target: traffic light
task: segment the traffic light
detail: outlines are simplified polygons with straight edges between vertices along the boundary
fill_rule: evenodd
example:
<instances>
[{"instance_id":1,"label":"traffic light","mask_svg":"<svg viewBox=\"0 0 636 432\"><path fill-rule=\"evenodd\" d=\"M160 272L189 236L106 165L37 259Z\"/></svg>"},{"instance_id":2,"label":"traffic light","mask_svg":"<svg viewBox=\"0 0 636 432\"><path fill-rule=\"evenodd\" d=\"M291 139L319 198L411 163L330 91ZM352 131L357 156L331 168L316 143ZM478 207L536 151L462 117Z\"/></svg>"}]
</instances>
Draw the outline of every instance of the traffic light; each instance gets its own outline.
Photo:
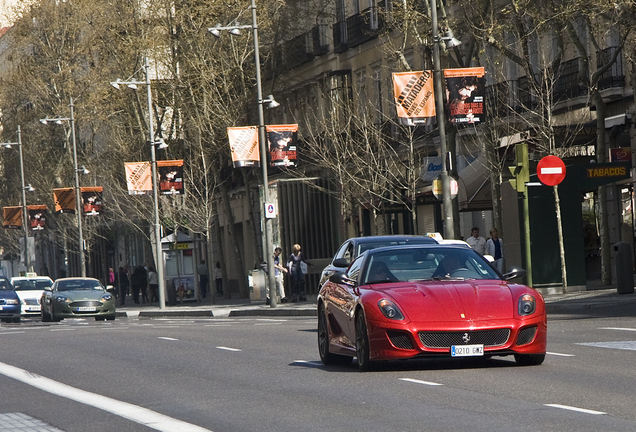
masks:
<instances>
[{"instance_id":1,"label":"traffic light","mask_svg":"<svg viewBox=\"0 0 636 432\"><path fill-rule=\"evenodd\" d=\"M510 180L511 186L516 189L517 192L524 193L526 192L526 184L529 180L529 170L528 147L527 143L517 143L515 146L515 165L508 167L515 178Z\"/></svg>"}]
</instances>

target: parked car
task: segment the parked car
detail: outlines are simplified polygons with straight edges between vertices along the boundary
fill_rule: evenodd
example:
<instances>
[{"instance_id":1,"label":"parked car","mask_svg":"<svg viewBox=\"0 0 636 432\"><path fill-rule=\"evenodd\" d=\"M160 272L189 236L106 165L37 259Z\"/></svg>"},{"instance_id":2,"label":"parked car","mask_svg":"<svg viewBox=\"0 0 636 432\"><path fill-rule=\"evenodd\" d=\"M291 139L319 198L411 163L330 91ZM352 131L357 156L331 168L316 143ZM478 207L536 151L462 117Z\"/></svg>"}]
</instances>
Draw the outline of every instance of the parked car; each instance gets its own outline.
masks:
<instances>
[{"instance_id":1,"label":"parked car","mask_svg":"<svg viewBox=\"0 0 636 432\"><path fill-rule=\"evenodd\" d=\"M12 277L11 282L20 299L22 315L37 314L39 315L41 310L40 301L42 295L45 287L52 287L53 281L47 276L29 276L25 277Z\"/></svg>"},{"instance_id":2,"label":"parked car","mask_svg":"<svg viewBox=\"0 0 636 432\"><path fill-rule=\"evenodd\" d=\"M451 358L473 356L485 357L513 355L519 365L539 365L544 361L547 341L547 321L544 301L541 294L533 289L509 280L525 275L525 270L513 268L503 276L494 270L485 258L470 248L459 245L422 244L376 248L365 252L356 258L345 272L335 272L321 288L318 298L318 345L320 357L324 364L347 363L356 357L360 370L370 370L377 361L423 357Z\"/></svg>"},{"instance_id":3,"label":"parked car","mask_svg":"<svg viewBox=\"0 0 636 432\"><path fill-rule=\"evenodd\" d=\"M4 322L11 322L18 323L21 321L20 308L20 300L9 279L0 276L0 319Z\"/></svg>"},{"instance_id":4,"label":"parked car","mask_svg":"<svg viewBox=\"0 0 636 432\"><path fill-rule=\"evenodd\" d=\"M382 235L380 236L371 236L350 238L341 245L329 265L324 268L321 275L319 286L322 286L335 271L341 271L347 268L352 261L359 255L365 251L378 247L396 245L419 244L434 244L438 242L433 238L428 236L406 235Z\"/></svg>"},{"instance_id":5,"label":"parked car","mask_svg":"<svg viewBox=\"0 0 636 432\"><path fill-rule=\"evenodd\" d=\"M77 277L57 279L51 287L46 286L41 298L41 316L43 322L56 321L66 318L93 317L97 320L115 320L115 297L107 291L98 279Z\"/></svg>"}]
</instances>

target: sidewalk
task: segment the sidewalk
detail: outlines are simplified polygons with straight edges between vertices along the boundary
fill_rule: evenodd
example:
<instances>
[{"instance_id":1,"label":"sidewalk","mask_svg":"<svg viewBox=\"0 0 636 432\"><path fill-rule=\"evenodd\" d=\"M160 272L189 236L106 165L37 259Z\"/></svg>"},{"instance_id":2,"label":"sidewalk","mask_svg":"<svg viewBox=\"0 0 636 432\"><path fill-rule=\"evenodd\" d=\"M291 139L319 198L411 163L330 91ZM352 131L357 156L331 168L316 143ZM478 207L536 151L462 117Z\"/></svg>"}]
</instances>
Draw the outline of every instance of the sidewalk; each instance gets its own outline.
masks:
<instances>
[{"instance_id":1,"label":"sidewalk","mask_svg":"<svg viewBox=\"0 0 636 432\"><path fill-rule=\"evenodd\" d=\"M162 311L157 303L151 304L134 304L130 296L126 298L126 305L117 307L117 317L146 318L177 317L230 317L253 316L276 317L284 316L299 317L316 317L315 295L310 295L307 302L291 303L279 303L275 309L261 301L252 301L246 298L207 298L200 302L186 302L172 306L167 306ZM616 287L596 286L585 291L562 294L553 294L544 296L548 314L581 313L594 309L631 305L636 315L636 293L630 294L618 294Z\"/></svg>"}]
</instances>

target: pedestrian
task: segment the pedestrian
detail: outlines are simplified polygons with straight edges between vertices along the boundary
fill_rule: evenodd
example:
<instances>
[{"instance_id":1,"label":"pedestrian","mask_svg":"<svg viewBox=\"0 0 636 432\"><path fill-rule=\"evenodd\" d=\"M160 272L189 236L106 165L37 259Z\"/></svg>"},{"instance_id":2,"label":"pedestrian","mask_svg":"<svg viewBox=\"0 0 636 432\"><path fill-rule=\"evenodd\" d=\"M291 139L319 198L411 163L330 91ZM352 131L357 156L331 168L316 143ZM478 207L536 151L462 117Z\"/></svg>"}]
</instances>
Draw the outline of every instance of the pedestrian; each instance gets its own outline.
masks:
<instances>
[{"instance_id":1,"label":"pedestrian","mask_svg":"<svg viewBox=\"0 0 636 432\"><path fill-rule=\"evenodd\" d=\"M135 304L139 304L139 295L142 287L146 287L147 283L147 277L145 269L141 266L137 266L134 270L131 276L130 281L133 298Z\"/></svg>"},{"instance_id":2,"label":"pedestrian","mask_svg":"<svg viewBox=\"0 0 636 432\"><path fill-rule=\"evenodd\" d=\"M159 302L158 293L158 286L159 288L158 279L158 275L154 268L155 267L150 266L148 272L148 284L150 291L150 303Z\"/></svg>"},{"instance_id":3,"label":"pedestrian","mask_svg":"<svg viewBox=\"0 0 636 432\"><path fill-rule=\"evenodd\" d=\"M313 266L305 257L299 244L294 244L292 248L292 253L288 259L287 266L291 279L292 302L306 301L305 286L305 276L308 271L308 266Z\"/></svg>"},{"instance_id":4,"label":"pedestrian","mask_svg":"<svg viewBox=\"0 0 636 432\"><path fill-rule=\"evenodd\" d=\"M466 241L475 251L482 255L486 255L486 240L479 235L479 228L474 226L471 230L471 235Z\"/></svg>"},{"instance_id":5,"label":"pedestrian","mask_svg":"<svg viewBox=\"0 0 636 432\"><path fill-rule=\"evenodd\" d=\"M208 268L205 262L205 260L201 260L201 264L197 267L197 271L199 276L199 284L201 292L201 297L206 298L208 283L209 278L208 275Z\"/></svg>"},{"instance_id":6,"label":"pedestrian","mask_svg":"<svg viewBox=\"0 0 636 432\"><path fill-rule=\"evenodd\" d=\"M109 268L108 271L108 282L107 284L111 289L114 288L115 297L119 297L118 296L117 290L115 286L116 278L113 268Z\"/></svg>"},{"instance_id":7,"label":"pedestrian","mask_svg":"<svg viewBox=\"0 0 636 432\"><path fill-rule=\"evenodd\" d=\"M501 273L503 273L504 263L504 250L503 239L498 237L498 232L496 228L492 228L490 231L491 238L488 239L486 243L486 253L494 258L494 264L497 270Z\"/></svg>"},{"instance_id":8,"label":"pedestrian","mask_svg":"<svg viewBox=\"0 0 636 432\"><path fill-rule=\"evenodd\" d=\"M223 293L223 279L220 262L217 262L214 270L214 274L216 286L217 295L221 298L224 294Z\"/></svg>"},{"instance_id":9,"label":"pedestrian","mask_svg":"<svg viewBox=\"0 0 636 432\"><path fill-rule=\"evenodd\" d=\"M125 298L127 294L129 287L129 280L128 275L124 267L119 267L118 276L121 302L121 306L125 304Z\"/></svg>"},{"instance_id":10,"label":"pedestrian","mask_svg":"<svg viewBox=\"0 0 636 432\"><path fill-rule=\"evenodd\" d=\"M282 252L282 248L276 247L273 255L274 259L275 279L275 283L277 294L280 294L281 302L284 303L288 302L288 299L285 295L284 286L284 273L288 272L287 268L281 265L281 261L280 256ZM266 303L269 304L270 302L269 284L267 284L267 299Z\"/></svg>"}]
</instances>

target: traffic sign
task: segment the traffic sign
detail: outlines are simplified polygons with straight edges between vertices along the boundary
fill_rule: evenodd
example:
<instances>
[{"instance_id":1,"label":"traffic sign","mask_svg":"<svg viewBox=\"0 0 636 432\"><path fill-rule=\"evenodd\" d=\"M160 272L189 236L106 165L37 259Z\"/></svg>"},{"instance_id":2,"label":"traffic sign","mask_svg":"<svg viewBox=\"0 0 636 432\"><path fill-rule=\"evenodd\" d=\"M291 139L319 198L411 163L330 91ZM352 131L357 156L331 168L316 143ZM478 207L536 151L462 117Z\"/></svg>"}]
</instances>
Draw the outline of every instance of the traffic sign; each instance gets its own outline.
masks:
<instances>
[{"instance_id":1,"label":"traffic sign","mask_svg":"<svg viewBox=\"0 0 636 432\"><path fill-rule=\"evenodd\" d=\"M432 189L434 196L438 199L442 199L443 192L442 187L442 181L441 176L439 176L433 180L432 185ZM457 180L449 176L450 191L451 199L454 199L458 192L458 184Z\"/></svg>"},{"instance_id":2,"label":"traffic sign","mask_svg":"<svg viewBox=\"0 0 636 432\"><path fill-rule=\"evenodd\" d=\"M557 156L550 155L545 157L540 160L537 166L537 175L539 179L544 185L553 186L560 184L564 180L566 173L566 168L564 162Z\"/></svg>"}]
</instances>

